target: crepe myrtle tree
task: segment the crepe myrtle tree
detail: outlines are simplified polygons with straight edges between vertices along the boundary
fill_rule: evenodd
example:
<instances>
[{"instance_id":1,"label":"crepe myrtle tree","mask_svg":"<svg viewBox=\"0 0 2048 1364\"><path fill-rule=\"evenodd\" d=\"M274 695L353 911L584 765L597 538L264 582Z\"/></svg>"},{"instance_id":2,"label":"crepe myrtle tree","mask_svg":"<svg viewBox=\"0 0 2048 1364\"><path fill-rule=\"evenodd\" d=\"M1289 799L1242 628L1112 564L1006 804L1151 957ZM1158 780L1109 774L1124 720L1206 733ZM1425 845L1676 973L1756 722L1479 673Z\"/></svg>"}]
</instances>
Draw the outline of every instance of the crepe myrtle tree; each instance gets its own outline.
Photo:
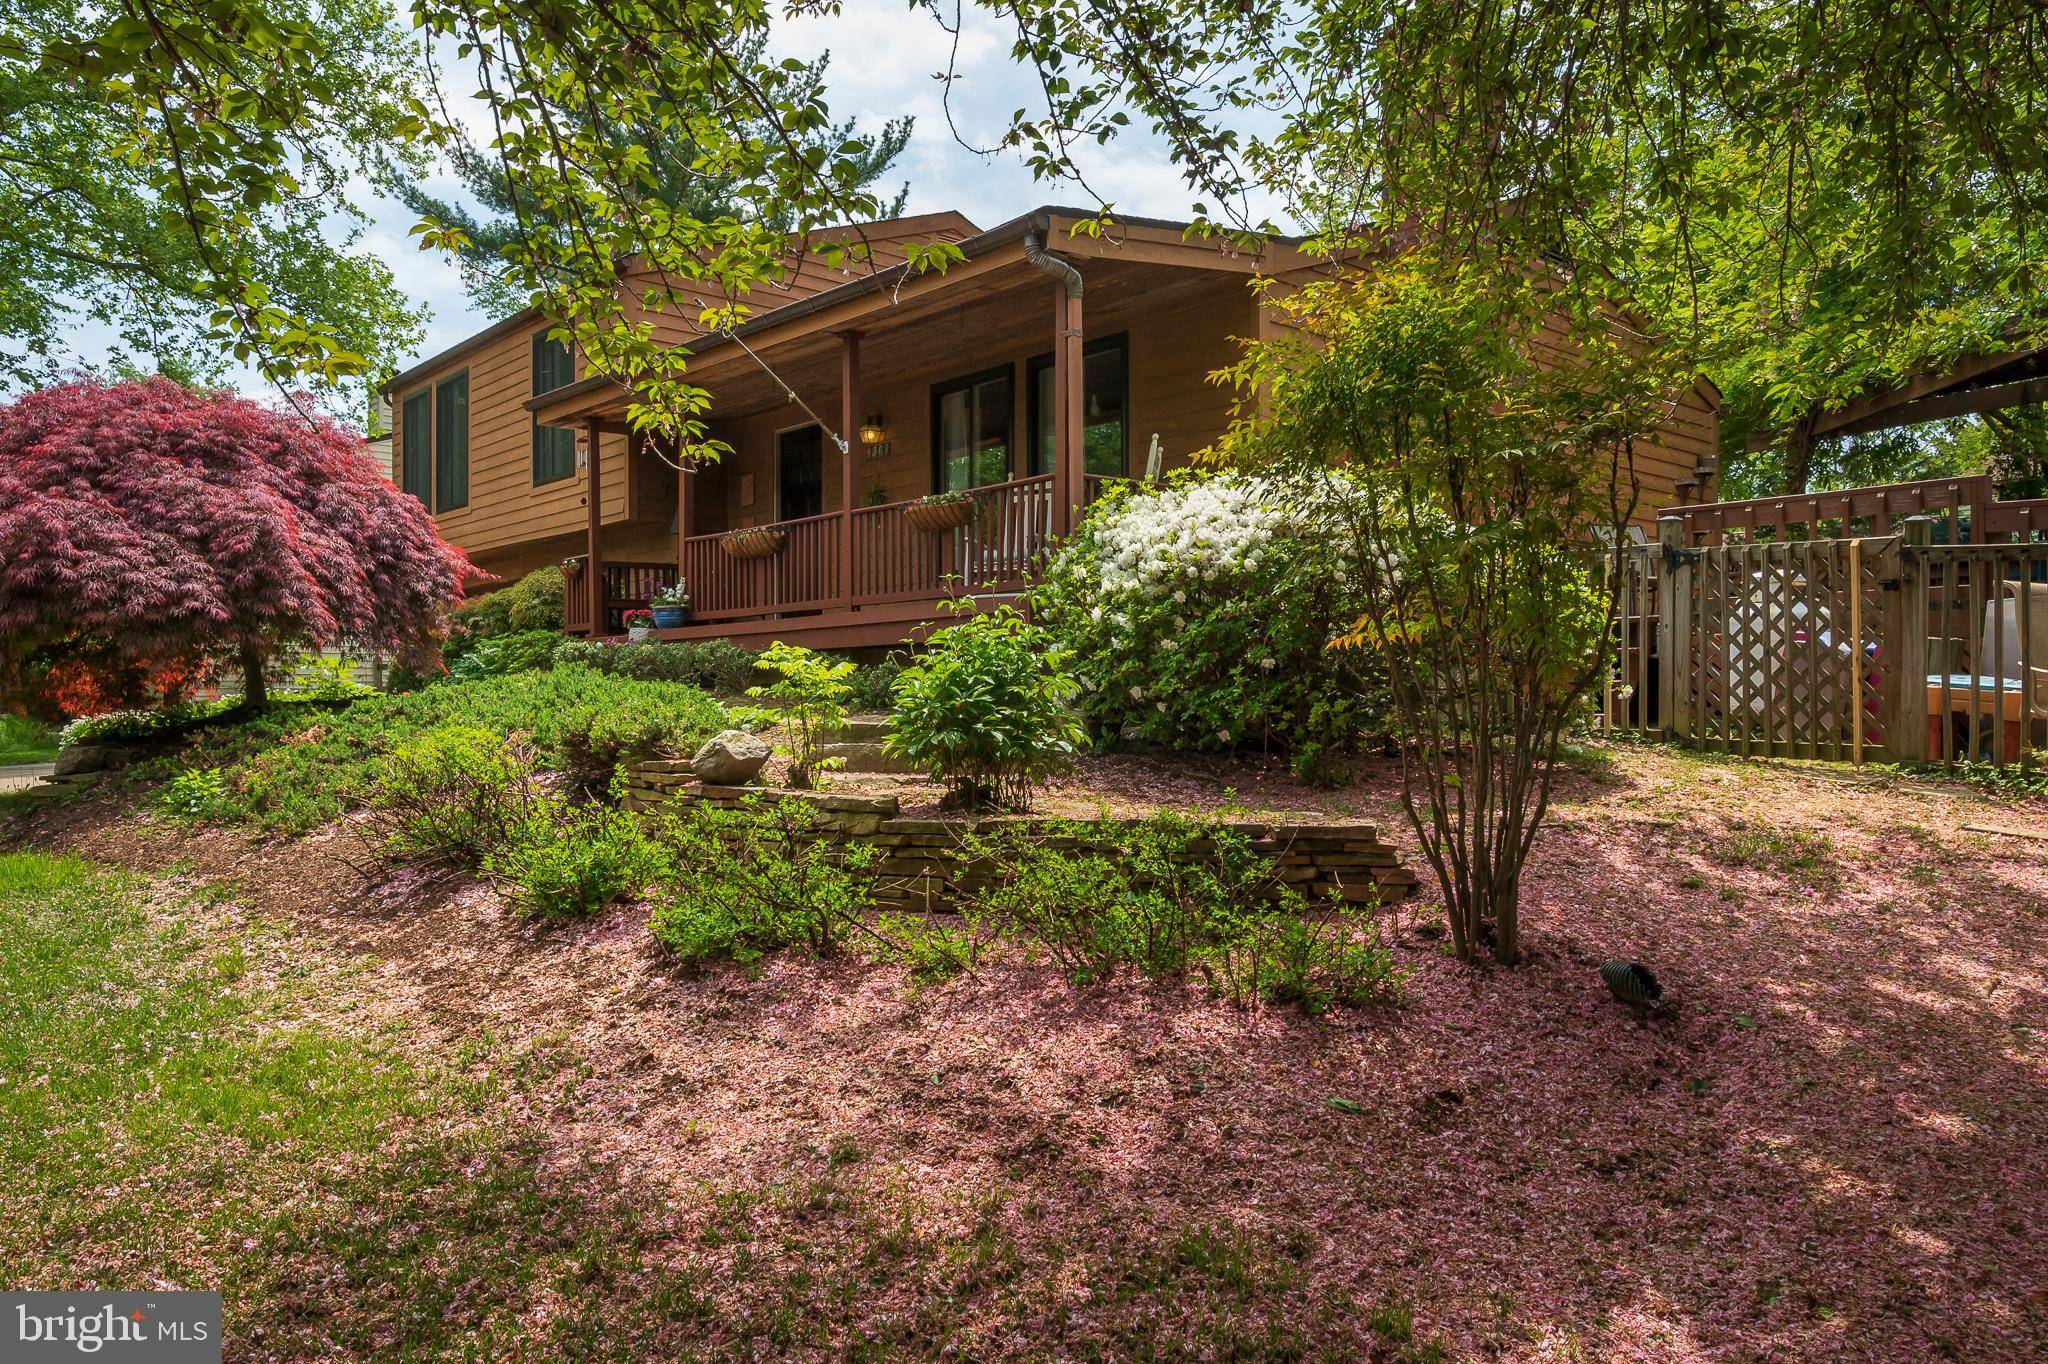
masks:
<instances>
[{"instance_id":1,"label":"crepe myrtle tree","mask_svg":"<svg viewBox=\"0 0 2048 1364\"><path fill-rule=\"evenodd\" d=\"M1298 327L1251 347L1229 376L1240 386L1240 416L1212 456L1271 473L1349 547L1360 613L1332 646L1376 652L1390 682L1404 806L1442 891L1458 956L1469 961L1486 949L1506 965L1518 960L1520 873L1546 810L1562 737L1604 674L1610 600L1603 545L1619 544L1638 498L1634 447L1656 430L1681 382L1649 339L1631 334L1603 298L1549 266L1504 278L1447 249L1384 260L1378 271L1337 273L1278 302ZM1326 471L1342 468L1349 494L1334 498Z\"/></svg>"},{"instance_id":2,"label":"crepe myrtle tree","mask_svg":"<svg viewBox=\"0 0 2048 1364\"><path fill-rule=\"evenodd\" d=\"M462 553L442 540L419 502L393 488L359 436L341 425L229 395L197 393L163 378L107 383L83 377L29 394L0 409L0 651L19 658L38 650L80 647L117 658L227 662L241 669L248 708L265 705L264 664L280 646L344 644L390 652L411 663L430 664L451 603L473 571Z\"/></svg>"}]
</instances>

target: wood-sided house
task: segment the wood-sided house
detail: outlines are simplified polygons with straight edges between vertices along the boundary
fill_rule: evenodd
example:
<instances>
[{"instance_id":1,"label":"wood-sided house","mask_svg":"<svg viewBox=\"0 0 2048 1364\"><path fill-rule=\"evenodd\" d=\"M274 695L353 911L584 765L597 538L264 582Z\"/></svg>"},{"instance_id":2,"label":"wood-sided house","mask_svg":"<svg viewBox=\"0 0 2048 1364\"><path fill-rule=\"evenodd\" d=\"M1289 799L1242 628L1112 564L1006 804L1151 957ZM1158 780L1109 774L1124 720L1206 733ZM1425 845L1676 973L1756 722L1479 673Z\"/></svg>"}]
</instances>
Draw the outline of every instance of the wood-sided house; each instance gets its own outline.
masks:
<instances>
[{"instance_id":1,"label":"wood-sided house","mask_svg":"<svg viewBox=\"0 0 2048 1364\"><path fill-rule=\"evenodd\" d=\"M1293 241L1274 240L1253 253L1184 235L1185 223L1126 218L1099 236L1069 233L1086 212L1047 206L983 232L954 212L861 225L872 261L831 269L815 254L793 255L783 279L746 300L754 315L732 333L698 334L674 317L658 322L691 350L690 377L713 395L707 422L732 453L686 474L626 430L630 393L605 376L585 374L538 313L521 313L398 375L386 386L395 412L392 478L427 504L447 538L504 580L559 560L570 567L565 630L617 632L622 613L682 576L691 600L691 623L662 636L853 647L896 643L962 592L989 600L1019 593L1046 545L1070 529L1101 482L1180 466L1225 429L1231 398L1207 376L1235 359L1240 339L1265 335L1277 323L1249 286L1253 277L1314 269ZM1645 519L1667 505L1712 500L1719 408L1704 383L1681 397L1657 444L1638 455ZM975 510L964 526L924 530L916 499L946 489L969 493ZM906 272L902 243L956 240L966 257L943 274Z\"/></svg>"}]
</instances>

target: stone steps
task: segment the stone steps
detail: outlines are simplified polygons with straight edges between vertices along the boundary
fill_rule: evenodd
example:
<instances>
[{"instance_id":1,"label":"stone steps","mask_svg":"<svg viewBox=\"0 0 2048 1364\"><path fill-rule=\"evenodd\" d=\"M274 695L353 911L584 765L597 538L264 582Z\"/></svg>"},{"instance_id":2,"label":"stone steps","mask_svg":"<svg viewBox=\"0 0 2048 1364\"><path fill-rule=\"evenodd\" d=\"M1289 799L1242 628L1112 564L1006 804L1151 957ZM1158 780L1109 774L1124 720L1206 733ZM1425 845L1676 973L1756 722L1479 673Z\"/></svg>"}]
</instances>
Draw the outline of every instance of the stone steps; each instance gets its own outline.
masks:
<instances>
[{"instance_id":1,"label":"stone steps","mask_svg":"<svg viewBox=\"0 0 2048 1364\"><path fill-rule=\"evenodd\" d=\"M851 743L879 743L889 732L890 722L887 717L857 717L849 717L845 724L820 736L832 742Z\"/></svg>"},{"instance_id":2,"label":"stone steps","mask_svg":"<svg viewBox=\"0 0 2048 1364\"><path fill-rule=\"evenodd\" d=\"M850 717L847 723L826 735L827 742L820 745L819 756L826 759L837 758L844 760L843 771L872 774L914 774L918 769L888 755L882 747L889 730L888 717Z\"/></svg>"}]
</instances>

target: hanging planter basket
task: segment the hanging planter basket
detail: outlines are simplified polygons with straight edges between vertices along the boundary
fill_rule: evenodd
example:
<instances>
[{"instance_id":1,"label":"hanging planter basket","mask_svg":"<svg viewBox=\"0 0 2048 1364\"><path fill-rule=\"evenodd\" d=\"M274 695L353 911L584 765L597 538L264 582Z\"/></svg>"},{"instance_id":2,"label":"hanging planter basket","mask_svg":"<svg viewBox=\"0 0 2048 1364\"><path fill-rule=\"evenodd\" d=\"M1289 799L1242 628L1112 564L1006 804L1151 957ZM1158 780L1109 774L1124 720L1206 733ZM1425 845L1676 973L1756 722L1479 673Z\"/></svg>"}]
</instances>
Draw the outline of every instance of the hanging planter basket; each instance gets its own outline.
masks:
<instances>
[{"instance_id":1,"label":"hanging planter basket","mask_svg":"<svg viewBox=\"0 0 2048 1364\"><path fill-rule=\"evenodd\" d=\"M784 532L771 528L753 528L730 533L721 539L722 547L729 556L739 559L758 559L773 556L782 549L785 541Z\"/></svg>"},{"instance_id":2,"label":"hanging planter basket","mask_svg":"<svg viewBox=\"0 0 2048 1364\"><path fill-rule=\"evenodd\" d=\"M941 501L925 500L911 503L905 507L904 516L907 523L915 530L928 533L940 533L968 525L975 515L975 503L969 498L960 498Z\"/></svg>"}]
</instances>

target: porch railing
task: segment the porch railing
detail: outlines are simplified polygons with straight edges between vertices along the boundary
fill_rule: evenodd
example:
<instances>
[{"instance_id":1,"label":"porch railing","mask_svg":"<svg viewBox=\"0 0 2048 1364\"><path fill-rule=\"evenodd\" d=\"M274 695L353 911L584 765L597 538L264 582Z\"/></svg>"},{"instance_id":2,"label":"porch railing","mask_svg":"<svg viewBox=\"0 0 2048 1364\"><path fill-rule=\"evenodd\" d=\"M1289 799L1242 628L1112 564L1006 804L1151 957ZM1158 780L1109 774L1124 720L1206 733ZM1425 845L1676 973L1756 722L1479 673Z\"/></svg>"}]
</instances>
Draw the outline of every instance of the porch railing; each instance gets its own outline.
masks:
<instances>
[{"instance_id":1,"label":"porch railing","mask_svg":"<svg viewBox=\"0 0 2048 1364\"><path fill-rule=\"evenodd\" d=\"M856 509L849 516L833 513L758 528L782 533L780 549L759 558L737 558L726 549L723 534L690 537L683 545L683 571L690 588L693 624L940 598L959 592L1018 590L1027 583L1035 561L1049 543L1052 517L1051 480L1049 474L973 490L973 515L965 526L937 532L918 530L906 516L912 500ZM845 582L846 558L841 535L851 533L852 583Z\"/></svg>"},{"instance_id":2,"label":"porch railing","mask_svg":"<svg viewBox=\"0 0 2048 1364\"><path fill-rule=\"evenodd\" d=\"M915 500L858 508L849 515L835 512L747 529L780 534L780 546L759 557L738 557L725 546L725 533L691 536L681 546L681 576L688 582L692 625L819 613L977 593L1013 593L1028 587L1053 539L1053 479L1048 473L972 490L972 514L965 525L941 531L918 530L907 515ZM608 620L602 634L618 631L624 610L646 605L652 593L675 582L677 565L607 562ZM588 630L588 603L581 562L568 566L564 626L571 631ZM1084 499L1092 502L1110 480L1092 474L1084 482ZM847 581L846 536L851 535L851 582Z\"/></svg>"},{"instance_id":3,"label":"porch railing","mask_svg":"<svg viewBox=\"0 0 2048 1364\"><path fill-rule=\"evenodd\" d=\"M606 600L607 620L600 634L616 633L623 628L622 617L625 611L647 607L653 595L673 585L677 577L677 566L671 563L622 561L604 563L603 568ZM566 631L587 631L589 627L589 597L586 561L576 560L564 565L565 592L563 625Z\"/></svg>"},{"instance_id":4,"label":"porch railing","mask_svg":"<svg viewBox=\"0 0 2048 1364\"><path fill-rule=\"evenodd\" d=\"M688 583L693 623L726 620L752 615L822 610L838 604L841 594L841 515L834 513L778 523L760 530L779 532L784 539L779 550L759 558L737 558L724 547L722 534L689 537L682 546L683 576Z\"/></svg>"}]
</instances>

